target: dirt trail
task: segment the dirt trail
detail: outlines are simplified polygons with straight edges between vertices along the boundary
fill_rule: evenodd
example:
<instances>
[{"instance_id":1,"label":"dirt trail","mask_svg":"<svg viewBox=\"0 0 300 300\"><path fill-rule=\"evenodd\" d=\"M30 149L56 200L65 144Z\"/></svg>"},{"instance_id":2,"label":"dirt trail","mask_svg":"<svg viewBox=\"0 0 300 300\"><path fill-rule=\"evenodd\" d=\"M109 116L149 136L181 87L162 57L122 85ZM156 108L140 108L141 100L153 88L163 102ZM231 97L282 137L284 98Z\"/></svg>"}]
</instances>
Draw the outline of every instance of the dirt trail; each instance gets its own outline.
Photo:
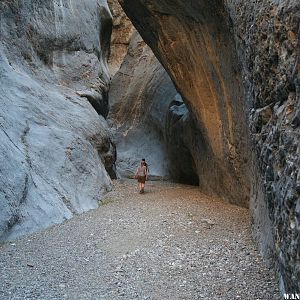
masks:
<instances>
[{"instance_id":1,"label":"dirt trail","mask_svg":"<svg viewBox=\"0 0 300 300\"><path fill-rule=\"evenodd\" d=\"M135 181L116 181L114 191L108 194L100 208L76 217L62 224L41 232L4 245L0 247L0 299L178 299L280 299L273 274L265 266L255 249L249 229L249 215L247 210L201 194L196 187L167 183L152 182L147 185L145 195L138 194Z\"/></svg>"}]
</instances>

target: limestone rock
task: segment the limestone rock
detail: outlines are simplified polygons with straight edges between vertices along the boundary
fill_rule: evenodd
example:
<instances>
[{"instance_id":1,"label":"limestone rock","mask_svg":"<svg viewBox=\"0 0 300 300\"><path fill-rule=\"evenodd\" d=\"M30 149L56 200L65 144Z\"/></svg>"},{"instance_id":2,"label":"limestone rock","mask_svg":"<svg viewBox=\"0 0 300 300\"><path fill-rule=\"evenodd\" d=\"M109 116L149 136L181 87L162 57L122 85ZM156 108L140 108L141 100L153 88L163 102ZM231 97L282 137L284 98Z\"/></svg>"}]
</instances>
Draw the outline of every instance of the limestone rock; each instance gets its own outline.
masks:
<instances>
[{"instance_id":1,"label":"limestone rock","mask_svg":"<svg viewBox=\"0 0 300 300\"><path fill-rule=\"evenodd\" d=\"M111 171L115 159L114 149L106 122L102 116L97 113L87 99L92 94L104 100L109 84L109 77L106 59L108 54L111 28L111 16L105 1L98 0L86 1L14 1L0 1L1 38L0 45L0 156L0 239L5 240L49 226L69 218L75 213L81 213L95 207L105 192L111 189L111 182L104 165ZM85 97L80 97L76 93L79 89L86 92Z\"/></svg>"},{"instance_id":2,"label":"limestone rock","mask_svg":"<svg viewBox=\"0 0 300 300\"><path fill-rule=\"evenodd\" d=\"M300 5L299 1L286 1L265 1L254 4L249 2L239 3L231 1L229 6L234 24L235 37L239 56L243 66L243 76L245 80L246 102L251 108L248 118L251 138L253 143L253 184L251 200L254 233L261 245L262 251L274 261L279 271L280 285L282 292L292 292L300 289L300 273L298 261L300 244L299 236L300 230L299 222L296 211L297 201L299 194L299 178L298 171L300 166L299 153L299 129L296 125L299 108L299 85L299 41Z\"/></svg>"},{"instance_id":3,"label":"limestone rock","mask_svg":"<svg viewBox=\"0 0 300 300\"><path fill-rule=\"evenodd\" d=\"M136 1L120 1L127 14L167 71L174 82L200 129L201 143L194 146L194 152L197 152L196 168L199 176L199 185L202 190L211 194L216 194L234 203L246 206L248 205L250 185L249 180L247 126L241 81L233 36L230 31L228 20L216 3L212 5L209 1L203 1L186 5L183 1L177 0L170 6L167 1ZM206 24L200 27L199 24Z\"/></svg>"}]
</instances>

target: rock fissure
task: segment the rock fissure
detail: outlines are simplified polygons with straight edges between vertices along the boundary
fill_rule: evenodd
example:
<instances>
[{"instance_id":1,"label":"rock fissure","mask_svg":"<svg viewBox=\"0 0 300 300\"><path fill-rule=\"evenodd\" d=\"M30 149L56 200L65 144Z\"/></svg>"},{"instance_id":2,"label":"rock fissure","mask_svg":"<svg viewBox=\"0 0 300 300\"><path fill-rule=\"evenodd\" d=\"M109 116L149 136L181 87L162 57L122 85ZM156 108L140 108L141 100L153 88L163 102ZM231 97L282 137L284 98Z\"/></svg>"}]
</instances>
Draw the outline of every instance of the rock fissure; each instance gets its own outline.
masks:
<instances>
[{"instance_id":1,"label":"rock fissure","mask_svg":"<svg viewBox=\"0 0 300 300\"><path fill-rule=\"evenodd\" d=\"M21 140L24 146L24 149L26 162L28 165L29 169L33 168L32 167L31 159L29 153L29 146L27 141L26 138L30 130L29 124L27 120L26 122L26 126L23 131L21 135Z\"/></svg>"},{"instance_id":2,"label":"rock fissure","mask_svg":"<svg viewBox=\"0 0 300 300\"><path fill-rule=\"evenodd\" d=\"M21 200L20 201L20 205L24 204L28 195L28 185L29 177L27 173L25 177L24 188L22 194Z\"/></svg>"},{"instance_id":3,"label":"rock fissure","mask_svg":"<svg viewBox=\"0 0 300 300\"><path fill-rule=\"evenodd\" d=\"M3 129L1 124L0 123L0 127L2 131L9 140L14 146L16 148L25 156L26 155L22 152L24 151L22 150L17 146L13 140L8 134L4 128Z\"/></svg>"}]
</instances>

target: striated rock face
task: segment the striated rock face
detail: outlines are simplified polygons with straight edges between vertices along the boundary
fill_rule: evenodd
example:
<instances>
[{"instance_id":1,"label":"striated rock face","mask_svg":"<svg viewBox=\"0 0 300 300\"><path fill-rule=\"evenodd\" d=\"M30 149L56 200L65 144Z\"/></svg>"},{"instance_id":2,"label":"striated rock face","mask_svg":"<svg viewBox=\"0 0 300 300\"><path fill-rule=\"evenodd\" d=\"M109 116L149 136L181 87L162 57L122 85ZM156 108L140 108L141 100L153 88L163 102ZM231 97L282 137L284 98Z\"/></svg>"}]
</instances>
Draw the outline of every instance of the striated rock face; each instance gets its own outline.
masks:
<instances>
[{"instance_id":1,"label":"striated rock face","mask_svg":"<svg viewBox=\"0 0 300 300\"><path fill-rule=\"evenodd\" d=\"M236 27L236 40L243 65L243 72L245 80L246 100L251 109L249 116L249 127L253 143L254 161L254 170L251 207L254 218L254 231L264 250L269 255L275 256L279 266L281 290L291 292L300 289L300 264L299 260L300 238L300 160L299 131L300 92L299 69L300 5L299 1L273 1L255 4L251 3L236 4L233 0L230 6ZM270 216L270 226L266 226L266 214ZM251 11L255 18L245 12ZM274 244L270 243L273 234Z\"/></svg>"},{"instance_id":2,"label":"striated rock face","mask_svg":"<svg viewBox=\"0 0 300 300\"><path fill-rule=\"evenodd\" d=\"M0 1L1 38L0 45L0 156L0 239L5 240L60 222L71 217L75 213L80 213L97 206L102 194L111 189L111 181L105 168L112 174L115 152L106 123L102 115L106 116L108 109L107 100L109 77L106 60L109 50L111 26L111 16L105 1L21 1Z\"/></svg>"},{"instance_id":3,"label":"striated rock face","mask_svg":"<svg viewBox=\"0 0 300 300\"><path fill-rule=\"evenodd\" d=\"M237 204L247 205L249 194L255 235L265 256L271 258L278 268L282 291L294 292L300 290L299 238L300 234L299 203L300 192L299 185L299 60L299 1L294 0L268 1L216 1L148 0L144 1L120 0L122 6L144 39L150 46L171 77L182 96L198 127L195 140L202 140L201 144L194 145L194 149L198 154L194 155L200 186L204 191L218 194Z\"/></svg>"}]
</instances>

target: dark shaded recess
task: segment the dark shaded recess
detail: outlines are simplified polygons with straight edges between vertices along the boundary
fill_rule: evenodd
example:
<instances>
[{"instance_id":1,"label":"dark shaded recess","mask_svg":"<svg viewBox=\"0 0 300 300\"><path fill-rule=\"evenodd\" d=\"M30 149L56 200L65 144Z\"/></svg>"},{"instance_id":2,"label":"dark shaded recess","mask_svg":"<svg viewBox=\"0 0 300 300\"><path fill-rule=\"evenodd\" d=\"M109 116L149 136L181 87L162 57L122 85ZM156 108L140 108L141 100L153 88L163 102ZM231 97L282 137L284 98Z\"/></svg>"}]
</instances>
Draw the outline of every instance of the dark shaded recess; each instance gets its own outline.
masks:
<instances>
[{"instance_id":1,"label":"dark shaded recess","mask_svg":"<svg viewBox=\"0 0 300 300\"><path fill-rule=\"evenodd\" d=\"M101 45L101 53L103 57L103 61L107 61L105 60L108 56L109 58L110 50L110 45L112 30L113 24L111 16L110 16L108 11L103 7L99 7L98 12L99 16L99 20L101 20L100 29ZM101 73L100 76L101 78Z\"/></svg>"},{"instance_id":2,"label":"dark shaded recess","mask_svg":"<svg viewBox=\"0 0 300 300\"><path fill-rule=\"evenodd\" d=\"M103 157L105 168L107 172L111 179L117 179L116 171L116 167L115 163L117 158L117 153L116 146L111 140L110 143L110 147L108 151Z\"/></svg>"},{"instance_id":3,"label":"dark shaded recess","mask_svg":"<svg viewBox=\"0 0 300 300\"><path fill-rule=\"evenodd\" d=\"M189 117L189 112L185 104L181 101L175 101L177 100L171 102L169 107L168 114L166 120L166 142L169 158L171 162L170 167L170 174L171 178L177 182L187 184L195 185L199 185L199 180L198 176L195 162L190 150L187 146L185 142L185 130L187 121L191 126L192 123Z\"/></svg>"},{"instance_id":4,"label":"dark shaded recess","mask_svg":"<svg viewBox=\"0 0 300 300\"><path fill-rule=\"evenodd\" d=\"M98 112L96 109L96 111L100 114L105 118L107 118L109 110L109 98L108 91L102 91L102 100L100 104L101 106Z\"/></svg>"},{"instance_id":5,"label":"dark shaded recess","mask_svg":"<svg viewBox=\"0 0 300 300\"><path fill-rule=\"evenodd\" d=\"M101 94L97 93L85 94L81 97L85 97L93 107L99 115L102 115L106 119L109 111L108 100L108 91L102 91L102 93Z\"/></svg>"},{"instance_id":6,"label":"dark shaded recess","mask_svg":"<svg viewBox=\"0 0 300 300\"><path fill-rule=\"evenodd\" d=\"M111 179L115 179L117 178L116 173L116 168L115 164L117 156L116 146L114 142L112 141L110 137L106 136L105 138L104 136L100 142L97 135L94 135L89 138L89 140L93 146L94 146L98 153L99 157L101 160L107 172L111 178Z\"/></svg>"}]
</instances>

